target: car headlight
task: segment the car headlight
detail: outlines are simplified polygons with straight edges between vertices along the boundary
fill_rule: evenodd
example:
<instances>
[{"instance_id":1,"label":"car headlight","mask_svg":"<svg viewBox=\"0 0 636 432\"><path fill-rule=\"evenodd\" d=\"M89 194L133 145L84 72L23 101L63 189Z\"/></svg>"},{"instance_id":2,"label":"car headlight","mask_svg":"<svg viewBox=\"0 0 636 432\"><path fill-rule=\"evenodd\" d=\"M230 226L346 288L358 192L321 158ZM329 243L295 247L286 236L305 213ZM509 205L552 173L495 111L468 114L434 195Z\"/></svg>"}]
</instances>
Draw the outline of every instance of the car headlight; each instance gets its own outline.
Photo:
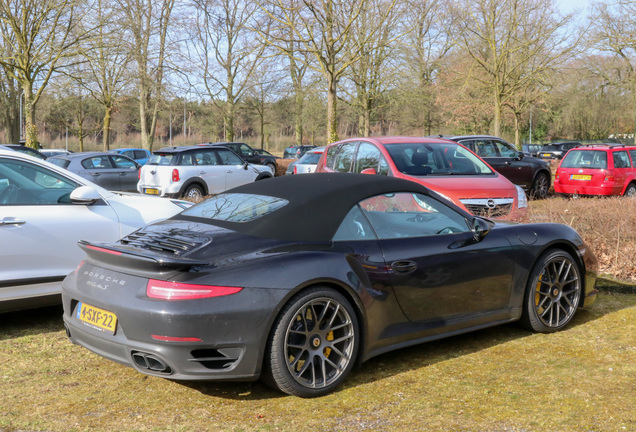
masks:
<instances>
[{"instance_id":1,"label":"car headlight","mask_svg":"<svg viewBox=\"0 0 636 432\"><path fill-rule=\"evenodd\" d=\"M528 202L527 197L523 189L519 186L515 185L515 186L517 190L518 200L518 208L524 208L528 207Z\"/></svg>"}]
</instances>

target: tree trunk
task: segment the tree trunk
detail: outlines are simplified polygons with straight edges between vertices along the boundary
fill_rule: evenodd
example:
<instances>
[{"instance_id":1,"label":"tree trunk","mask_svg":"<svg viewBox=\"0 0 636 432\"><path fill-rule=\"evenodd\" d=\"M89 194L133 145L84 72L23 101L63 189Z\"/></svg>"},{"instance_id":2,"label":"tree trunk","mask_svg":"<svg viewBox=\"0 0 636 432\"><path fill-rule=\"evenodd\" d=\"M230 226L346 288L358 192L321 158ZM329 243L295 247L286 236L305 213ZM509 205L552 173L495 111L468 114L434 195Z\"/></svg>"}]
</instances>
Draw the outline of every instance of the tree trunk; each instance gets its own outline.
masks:
<instances>
[{"instance_id":1,"label":"tree trunk","mask_svg":"<svg viewBox=\"0 0 636 432\"><path fill-rule=\"evenodd\" d=\"M32 88L30 84L24 86L24 99L25 131L26 146L36 149L39 147L38 142L38 138L37 127L35 123L35 107L33 100Z\"/></svg>"},{"instance_id":2,"label":"tree trunk","mask_svg":"<svg viewBox=\"0 0 636 432\"><path fill-rule=\"evenodd\" d=\"M110 142L110 132L112 116L112 107L107 106L109 107L105 107L105 113L103 119L103 151L108 151Z\"/></svg>"},{"instance_id":3,"label":"tree trunk","mask_svg":"<svg viewBox=\"0 0 636 432\"><path fill-rule=\"evenodd\" d=\"M295 91L295 104L296 106L294 122L295 120L295 137L296 145L301 146L303 142L303 124L304 102L304 95L301 90L297 88Z\"/></svg>"},{"instance_id":4,"label":"tree trunk","mask_svg":"<svg viewBox=\"0 0 636 432\"><path fill-rule=\"evenodd\" d=\"M502 110L500 96L495 89L494 102L494 110L493 133L494 136L501 137L501 118Z\"/></svg>"},{"instance_id":5,"label":"tree trunk","mask_svg":"<svg viewBox=\"0 0 636 432\"><path fill-rule=\"evenodd\" d=\"M328 80L328 87L327 110L327 144L338 141L337 120L337 82L332 73L327 76Z\"/></svg>"}]
</instances>

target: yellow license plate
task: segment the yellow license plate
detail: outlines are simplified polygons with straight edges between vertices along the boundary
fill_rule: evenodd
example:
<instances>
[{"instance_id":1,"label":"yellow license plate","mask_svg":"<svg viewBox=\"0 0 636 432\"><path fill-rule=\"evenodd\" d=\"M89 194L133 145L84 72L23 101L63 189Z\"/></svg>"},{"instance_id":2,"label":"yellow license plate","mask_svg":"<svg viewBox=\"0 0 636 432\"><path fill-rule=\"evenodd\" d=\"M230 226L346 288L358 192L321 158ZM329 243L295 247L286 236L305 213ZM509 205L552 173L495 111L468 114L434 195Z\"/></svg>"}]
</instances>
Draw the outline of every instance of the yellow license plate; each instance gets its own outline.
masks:
<instances>
[{"instance_id":1,"label":"yellow license plate","mask_svg":"<svg viewBox=\"0 0 636 432\"><path fill-rule=\"evenodd\" d=\"M544 157L551 157L552 155L548 153L545 153L541 155Z\"/></svg>"},{"instance_id":2,"label":"yellow license plate","mask_svg":"<svg viewBox=\"0 0 636 432\"><path fill-rule=\"evenodd\" d=\"M578 175L571 175L571 180L583 180L587 181L591 180L592 175L580 175L576 174Z\"/></svg>"},{"instance_id":3,"label":"yellow license plate","mask_svg":"<svg viewBox=\"0 0 636 432\"><path fill-rule=\"evenodd\" d=\"M147 188L143 191L147 194L157 195L159 194L159 190L157 189Z\"/></svg>"},{"instance_id":4,"label":"yellow license plate","mask_svg":"<svg viewBox=\"0 0 636 432\"><path fill-rule=\"evenodd\" d=\"M76 317L83 322L83 323L96 329L113 335L115 332L117 322L117 318L115 314L99 308L79 302L77 308Z\"/></svg>"}]
</instances>

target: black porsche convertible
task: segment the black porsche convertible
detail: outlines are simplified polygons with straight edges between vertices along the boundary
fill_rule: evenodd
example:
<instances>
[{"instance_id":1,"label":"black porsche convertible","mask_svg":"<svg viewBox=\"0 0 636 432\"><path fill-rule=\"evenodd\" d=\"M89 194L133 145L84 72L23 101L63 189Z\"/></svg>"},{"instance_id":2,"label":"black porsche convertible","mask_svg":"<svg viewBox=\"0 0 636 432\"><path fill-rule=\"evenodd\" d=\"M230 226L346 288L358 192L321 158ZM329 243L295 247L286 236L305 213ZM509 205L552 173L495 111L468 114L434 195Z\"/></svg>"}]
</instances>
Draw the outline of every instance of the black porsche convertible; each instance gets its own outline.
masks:
<instances>
[{"instance_id":1,"label":"black porsche convertible","mask_svg":"<svg viewBox=\"0 0 636 432\"><path fill-rule=\"evenodd\" d=\"M554 332L568 325L578 308L588 306L595 300L596 258L574 229L561 224L518 224L488 220L470 215L436 193L415 182L388 177L356 174L315 174L303 176L284 176L235 188L196 205L167 220L147 226L112 244L79 243L88 256L65 280L63 288L64 320L70 340L100 355L150 375L179 380L262 380L283 392L308 398L325 394L341 384L355 364L390 350L516 320L537 332Z\"/></svg>"}]
</instances>

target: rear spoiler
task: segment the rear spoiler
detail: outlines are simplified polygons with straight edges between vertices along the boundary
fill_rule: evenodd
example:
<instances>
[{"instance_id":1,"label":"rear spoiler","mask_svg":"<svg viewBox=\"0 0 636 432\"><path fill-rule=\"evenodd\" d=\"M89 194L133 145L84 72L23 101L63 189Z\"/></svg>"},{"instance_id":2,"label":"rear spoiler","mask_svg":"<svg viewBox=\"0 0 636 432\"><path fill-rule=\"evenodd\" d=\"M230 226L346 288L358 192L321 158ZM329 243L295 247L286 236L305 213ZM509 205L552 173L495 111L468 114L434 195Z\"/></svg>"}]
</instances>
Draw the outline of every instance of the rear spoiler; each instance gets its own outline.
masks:
<instances>
[{"instance_id":1,"label":"rear spoiler","mask_svg":"<svg viewBox=\"0 0 636 432\"><path fill-rule=\"evenodd\" d=\"M155 253L149 250L134 249L114 243L105 244L103 243L93 243L84 240L80 240L77 245L87 254L88 258L102 263L121 268L132 268L144 271L161 271L181 269L195 266L210 265L209 261L196 260L188 258L174 256L173 257Z\"/></svg>"}]
</instances>

